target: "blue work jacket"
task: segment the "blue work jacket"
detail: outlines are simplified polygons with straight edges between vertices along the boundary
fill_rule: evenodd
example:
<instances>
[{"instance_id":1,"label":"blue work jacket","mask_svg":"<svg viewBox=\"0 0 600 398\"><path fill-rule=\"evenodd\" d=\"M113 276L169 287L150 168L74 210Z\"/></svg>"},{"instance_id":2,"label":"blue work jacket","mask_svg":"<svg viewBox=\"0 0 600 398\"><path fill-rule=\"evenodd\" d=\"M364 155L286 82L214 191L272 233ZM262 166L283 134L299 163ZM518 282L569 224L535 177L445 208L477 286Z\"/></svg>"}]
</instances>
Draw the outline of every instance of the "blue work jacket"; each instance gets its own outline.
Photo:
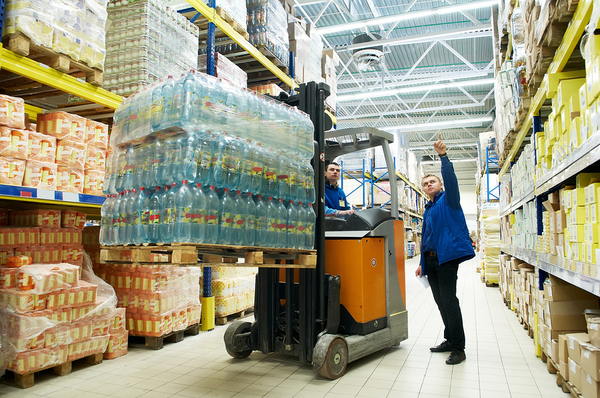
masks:
<instances>
[{"instance_id":1,"label":"blue work jacket","mask_svg":"<svg viewBox=\"0 0 600 398\"><path fill-rule=\"evenodd\" d=\"M436 250L438 259L440 265L455 260L462 262L475 257L464 214L460 204L460 196L458 182L452 164L446 155L441 160L441 171L445 190L437 194L433 201L428 201L423 217L423 231L427 224L431 233ZM423 241L426 239L422 239L420 264L424 275L426 274Z\"/></svg>"},{"instance_id":2,"label":"blue work jacket","mask_svg":"<svg viewBox=\"0 0 600 398\"><path fill-rule=\"evenodd\" d=\"M328 181L325 182L325 215L335 215L338 210L349 210L350 207L347 201L346 196L343 190L338 185L334 186L330 185Z\"/></svg>"}]
</instances>

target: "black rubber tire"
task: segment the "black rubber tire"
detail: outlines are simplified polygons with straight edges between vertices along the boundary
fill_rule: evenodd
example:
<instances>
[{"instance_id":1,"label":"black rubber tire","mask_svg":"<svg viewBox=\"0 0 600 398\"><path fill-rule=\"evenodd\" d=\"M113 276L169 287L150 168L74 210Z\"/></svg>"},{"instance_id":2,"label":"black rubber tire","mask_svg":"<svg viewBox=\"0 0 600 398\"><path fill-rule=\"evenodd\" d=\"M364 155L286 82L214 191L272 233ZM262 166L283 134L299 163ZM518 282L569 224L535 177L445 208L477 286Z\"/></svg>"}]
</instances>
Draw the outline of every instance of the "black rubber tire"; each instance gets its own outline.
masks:
<instances>
[{"instance_id":1,"label":"black rubber tire","mask_svg":"<svg viewBox=\"0 0 600 398\"><path fill-rule=\"evenodd\" d=\"M348 349L346 344L342 338L336 338L330 343L324 363L318 371L319 375L326 378L334 380L344 375L346 371L348 362Z\"/></svg>"},{"instance_id":2,"label":"black rubber tire","mask_svg":"<svg viewBox=\"0 0 600 398\"><path fill-rule=\"evenodd\" d=\"M240 352L234 351L233 340L235 335L243 333L250 332L252 324L249 322L239 321L235 321L229 325L224 335L224 340L227 352L231 357L239 359L243 359L248 357L252 353L251 349Z\"/></svg>"}]
</instances>

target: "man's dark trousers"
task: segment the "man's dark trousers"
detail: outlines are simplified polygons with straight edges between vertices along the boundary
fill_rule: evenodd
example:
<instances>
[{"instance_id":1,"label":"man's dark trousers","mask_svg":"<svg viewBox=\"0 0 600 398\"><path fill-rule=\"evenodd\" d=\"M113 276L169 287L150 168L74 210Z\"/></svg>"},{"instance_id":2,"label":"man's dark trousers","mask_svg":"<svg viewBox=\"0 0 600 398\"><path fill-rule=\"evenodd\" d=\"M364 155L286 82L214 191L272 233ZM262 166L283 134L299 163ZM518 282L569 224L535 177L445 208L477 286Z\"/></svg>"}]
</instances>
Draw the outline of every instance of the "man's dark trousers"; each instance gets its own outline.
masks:
<instances>
[{"instance_id":1,"label":"man's dark trousers","mask_svg":"<svg viewBox=\"0 0 600 398\"><path fill-rule=\"evenodd\" d=\"M435 301L442 317L445 328L444 333L444 338L450 342L453 350L464 351L465 345L465 338L462 315L458 299L456 295L457 283L458 261L452 261L439 265L437 256L431 256L429 252L425 254L425 261L426 271Z\"/></svg>"}]
</instances>

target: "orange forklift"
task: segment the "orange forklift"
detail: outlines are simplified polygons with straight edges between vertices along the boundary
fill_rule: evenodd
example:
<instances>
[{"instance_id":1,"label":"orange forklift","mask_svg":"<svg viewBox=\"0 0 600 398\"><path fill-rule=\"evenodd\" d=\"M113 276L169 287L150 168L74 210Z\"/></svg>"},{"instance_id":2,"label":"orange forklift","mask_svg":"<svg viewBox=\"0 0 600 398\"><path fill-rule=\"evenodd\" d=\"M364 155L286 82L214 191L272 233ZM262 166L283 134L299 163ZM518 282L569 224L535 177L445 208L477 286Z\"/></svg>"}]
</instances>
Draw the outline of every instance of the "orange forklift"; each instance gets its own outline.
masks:
<instances>
[{"instance_id":1,"label":"orange forklift","mask_svg":"<svg viewBox=\"0 0 600 398\"><path fill-rule=\"evenodd\" d=\"M316 202L314 206L317 217L315 229L315 247L317 254L316 268L259 268L256 281L254 322L238 321L230 324L224 336L226 350L233 358L246 358L255 350L264 353L277 353L297 356L300 362L309 362L324 378L335 379L341 377L345 372L349 363L385 348L398 345L408 338L408 317L405 298L404 243L404 225L398 214L398 197L396 184L390 184L391 210L376 208L361 210L345 219L325 217L324 205L325 189L325 157L332 159L338 156L378 146L382 146L388 170L395 177L393 160L389 145L394 139L392 134L372 128L362 128L330 131L332 123L324 111L324 100L329 94L329 87L322 83L309 82L300 86L297 94L280 100L309 114L315 127L315 155L312 162L315 173ZM293 263L293 255L286 262Z\"/></svg>"}]
</instances>

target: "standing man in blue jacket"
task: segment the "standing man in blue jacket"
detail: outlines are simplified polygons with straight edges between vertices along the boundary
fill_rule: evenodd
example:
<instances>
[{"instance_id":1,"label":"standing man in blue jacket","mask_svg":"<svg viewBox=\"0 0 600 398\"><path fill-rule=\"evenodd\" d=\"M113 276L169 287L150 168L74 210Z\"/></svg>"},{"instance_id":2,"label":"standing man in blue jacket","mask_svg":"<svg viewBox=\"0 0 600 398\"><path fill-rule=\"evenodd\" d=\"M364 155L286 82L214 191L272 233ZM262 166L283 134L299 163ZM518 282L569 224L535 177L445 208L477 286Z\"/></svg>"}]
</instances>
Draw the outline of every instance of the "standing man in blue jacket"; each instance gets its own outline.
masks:
<instances>
[{"instance_id":1,"label":"standing man in blue jacket","mask_svg":"<svg viewBox=\"0 0 600 398\"><path fill-rule=\"evenodd\" d=\"M422 188L430 200L426 205L423 220L420 264L415 273L419 277L427 275L435 301L440 312L444 325L444 341L437 346L430 348L431 352L452 352L446 360L446 364L453 365L458 364L466 359L465 351L465 338L462 315L458 299L456 295L457 287L457 271L460 263L475 257L464 214L460 205L460 196L458 182L452 164L446 154L446 146L441 140L441 133L434 147L441 160L441 171L445 186L436 175L427 175L422 180Z\"/></svg>"},{"instance_id":2,"label":"standing man in blue jacket","mask_svg":"<svg viewBox=\"0 0 600 398\"><path fill-rule=\"evenodd\" d=\"M356 211L352 209L347 201L344 191L339 187L338 182L341 176L341 169L339 164L335 162L328 162L325 173L325 214L328 216L333 216L338 217L352 214Z\"/></svg>"}]
</instances>

